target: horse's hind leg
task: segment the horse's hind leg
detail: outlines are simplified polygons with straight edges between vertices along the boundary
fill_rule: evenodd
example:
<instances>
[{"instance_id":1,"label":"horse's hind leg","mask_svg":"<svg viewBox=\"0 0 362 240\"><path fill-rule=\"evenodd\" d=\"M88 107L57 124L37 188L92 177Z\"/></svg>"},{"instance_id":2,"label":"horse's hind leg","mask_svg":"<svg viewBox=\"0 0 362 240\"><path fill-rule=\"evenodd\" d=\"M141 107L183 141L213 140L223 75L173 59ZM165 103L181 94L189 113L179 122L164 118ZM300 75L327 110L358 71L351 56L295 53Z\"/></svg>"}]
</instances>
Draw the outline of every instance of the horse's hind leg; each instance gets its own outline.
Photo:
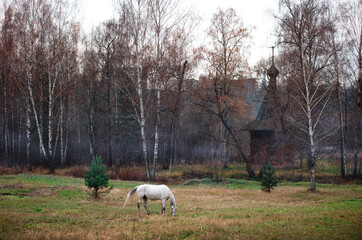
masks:
<instances>
[{"instance_id":1,"label":"horse's hind leg","mask_svg":"<svg viewBox=\"0 0 362 240\"><path fill-rule=\"evenodd\" d=\"M166 201L164 198L162 201L162 209L161 213L162 215L165 214L165 209Z\"/></svg>"},{"instance_id":2,"label":"horse's hind leg","mask_svg":"<svg viewBox=\"0 0 362 240\"><path fill-rule=\"evenodd\" d=\"M149 215L152 213L148 210L147 205L147 199L148 198L144 197L144 206L146 210L148 215Z\"/></svg>"},{"instance_id":3,"label":"horse's hind leg","mask_svg":"<svg viewBox=\"0 0 362 240\"><path fill-rule=\"evenodd\" d=\"M141 200L143 199L139 198L137 204L138 210L138 214L140 214L140 208Z\"/></svg>"}]
</instances>

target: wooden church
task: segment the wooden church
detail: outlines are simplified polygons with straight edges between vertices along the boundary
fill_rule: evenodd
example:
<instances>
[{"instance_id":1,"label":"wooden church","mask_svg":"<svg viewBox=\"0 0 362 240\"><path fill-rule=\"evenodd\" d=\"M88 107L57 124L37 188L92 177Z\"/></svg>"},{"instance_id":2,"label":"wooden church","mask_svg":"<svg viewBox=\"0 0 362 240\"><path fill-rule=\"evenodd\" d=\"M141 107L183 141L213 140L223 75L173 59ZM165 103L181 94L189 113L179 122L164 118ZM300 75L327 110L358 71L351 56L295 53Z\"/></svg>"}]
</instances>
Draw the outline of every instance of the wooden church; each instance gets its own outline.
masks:
<instances>
[{"instance_id":1,"label":"wooden church","mask_svg":"<svg viewBox=\"0 0 362 240\"><path fill-rule=\"evenodd\" d=\"M267 70L267 74L269 77L269 83L258 113L256 119L245 126L242 130L250 132L250 159L253 164L258 165L263 165L268 159L274 167L292 167L294 162L294 146L286 140L284 128L284 120L280 110L279 109L279 104L280 98L278 97L276 79L279 74L279 71L276 67L274 61L274 55L272 58L272 66Z\"/></svg>"}]
</instances>

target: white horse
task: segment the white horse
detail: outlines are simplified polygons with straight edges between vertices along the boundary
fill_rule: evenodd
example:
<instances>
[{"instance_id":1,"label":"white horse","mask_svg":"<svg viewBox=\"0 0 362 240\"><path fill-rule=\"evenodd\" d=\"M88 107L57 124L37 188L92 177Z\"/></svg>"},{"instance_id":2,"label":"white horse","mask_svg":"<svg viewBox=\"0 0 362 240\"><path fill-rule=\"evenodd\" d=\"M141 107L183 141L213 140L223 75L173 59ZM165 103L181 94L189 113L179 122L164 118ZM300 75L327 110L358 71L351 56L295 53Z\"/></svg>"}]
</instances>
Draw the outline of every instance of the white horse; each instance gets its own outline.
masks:
<instances>
[{"instance_id":1,"label":"white horse","mask_svg":"<svg viewBox=\"0 0 362 240\"><path fill-rule=\"evenodd\" d=\"M140 213L140 205L143 198L144 202L144 206L149 216L151 214L147 207L147 201L148 199L153 200L161 200L162 202L162 209L161 214L165 214L165 208L166 200L170 199L171 210L172 216L175 216L176 208L176 202L173 194L169 188L165 185L155 185L145 184L134 187L128 194L126 200L123 206L125 206L128 202L130 197L137 191L138 199L137 205L138 209L138 213Z\"/></svg>"}]
</instances>

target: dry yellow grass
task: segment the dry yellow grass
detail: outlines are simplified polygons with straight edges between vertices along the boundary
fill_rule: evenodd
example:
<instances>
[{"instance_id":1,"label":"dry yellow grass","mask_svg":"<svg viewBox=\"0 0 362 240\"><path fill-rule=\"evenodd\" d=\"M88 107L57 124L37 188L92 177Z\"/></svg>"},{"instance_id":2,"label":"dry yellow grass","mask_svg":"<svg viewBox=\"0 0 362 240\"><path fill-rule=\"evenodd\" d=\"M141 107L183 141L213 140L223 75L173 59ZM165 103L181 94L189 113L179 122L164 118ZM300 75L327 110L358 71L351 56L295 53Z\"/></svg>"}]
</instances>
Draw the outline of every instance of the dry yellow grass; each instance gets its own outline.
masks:
<instances>
[{"instance_id":1,"label":"dry yellow grass","mask_svg":"<svg viewBox=\"0 0 362 240\"><path fill-rule=\"evenodd\" d=\"M229 189L224 186L197 185L193 186L170 186L178 202L177 217L171 217L169 204L166 208L166 215L160 215L161 207L159 201L150 201L149 205L152 215L148 217L142 205L141 214L137 215L136 196L124 209L122 205L128 192L137 183L116 181L111 182L116 186L113 190L101 192L99 200L92 198L90 190L84 187L82 179L77 179L49 176L34 178L19 176L3 176L0 180L0 233L0 239L343 239L359 239L362 234L362 187L358 185L342 186L325 185L315 192L309 192L305 186L279 186L270 194L257 189ZM36 189L48 187L46 196ZM30 190L23 194L23 190Z\"/></svg>"}]
</instances>

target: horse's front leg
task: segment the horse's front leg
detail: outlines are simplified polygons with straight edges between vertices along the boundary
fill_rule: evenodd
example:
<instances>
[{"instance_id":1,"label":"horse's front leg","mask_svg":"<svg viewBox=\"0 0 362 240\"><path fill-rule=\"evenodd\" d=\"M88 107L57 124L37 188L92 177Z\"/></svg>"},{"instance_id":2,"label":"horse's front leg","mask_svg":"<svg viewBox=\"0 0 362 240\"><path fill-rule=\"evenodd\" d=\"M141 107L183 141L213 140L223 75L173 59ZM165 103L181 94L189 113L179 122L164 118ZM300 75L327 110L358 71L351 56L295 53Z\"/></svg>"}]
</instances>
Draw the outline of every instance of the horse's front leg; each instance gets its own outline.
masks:
<instances>
[{"instance_id":1,"label":"horse's front leg","mask_svg":"<svg viewBox=\"0 0 362 240\"><path fill-rule=\"evenodd\" d=\"M152 213L148 210L147 205L147 198L144 198L144 206L146 210L148 215L149 215Z\"/></svg>"},{"instance_id":2,"label":"horse's front leg","mask_svg":"<svg viewBox=\"0 0 362 240\"><path fill-rule=\"evenodd\" d=\"M163 199L162 202L162 208L161 213L162 215L165 214L165 211L166 199Z\"/></svg>"}]
</instances>

